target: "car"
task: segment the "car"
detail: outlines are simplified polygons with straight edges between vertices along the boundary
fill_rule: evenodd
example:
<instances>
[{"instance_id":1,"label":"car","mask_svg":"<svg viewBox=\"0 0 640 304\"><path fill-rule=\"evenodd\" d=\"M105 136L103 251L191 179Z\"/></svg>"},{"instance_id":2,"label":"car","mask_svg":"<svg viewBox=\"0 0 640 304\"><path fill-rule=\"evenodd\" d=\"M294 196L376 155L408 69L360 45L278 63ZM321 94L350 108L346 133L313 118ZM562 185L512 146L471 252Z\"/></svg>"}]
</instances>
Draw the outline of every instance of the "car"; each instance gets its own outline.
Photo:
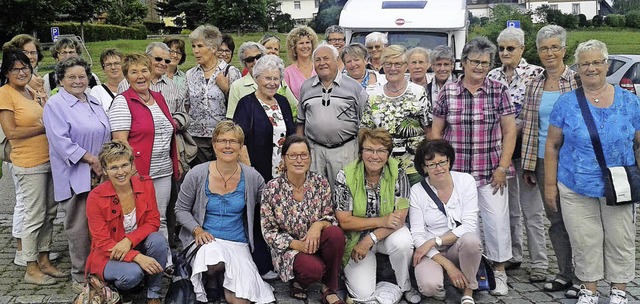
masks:
<instances>
[{"instance_id":1,"label":"car","mask_svg":"<svg viewBox=\"0 0 640 304\"><path fill-rule=\"evenodd\" d=\"M609 67L607 73L607 82L614 85L618 85L623 88L632 92L635 94L640 96L640 55L608 55ZM577 64L573 64L570 68L575 71L577 71Z\"/></svg>"}]
</instances>

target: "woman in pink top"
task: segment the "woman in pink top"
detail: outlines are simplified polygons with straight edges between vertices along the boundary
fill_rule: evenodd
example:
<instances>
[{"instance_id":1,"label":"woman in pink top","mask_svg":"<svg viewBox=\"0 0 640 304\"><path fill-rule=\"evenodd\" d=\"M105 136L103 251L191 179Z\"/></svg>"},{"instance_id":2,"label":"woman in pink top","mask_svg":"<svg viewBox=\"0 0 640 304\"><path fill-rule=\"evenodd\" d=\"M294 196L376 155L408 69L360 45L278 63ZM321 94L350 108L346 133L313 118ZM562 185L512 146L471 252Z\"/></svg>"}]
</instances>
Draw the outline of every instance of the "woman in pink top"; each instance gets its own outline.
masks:
<instances>
[{"instance_id":1,"label":"woman in pink top","mask_svg":"<svg viewBox=\"0 0 640 304\"><path fill-rule=\"evenodd\" d=\"M304 26L299 26L291 30L287 36L286 42L288 57L293 63L284 69L284 80L289 86L295 97L299 100L300 96L300 89L304 81L316 74L313 68L312 54L314 49L316 48L318 39L316 34L310 27Z\"/></svg>"}]
</instances>

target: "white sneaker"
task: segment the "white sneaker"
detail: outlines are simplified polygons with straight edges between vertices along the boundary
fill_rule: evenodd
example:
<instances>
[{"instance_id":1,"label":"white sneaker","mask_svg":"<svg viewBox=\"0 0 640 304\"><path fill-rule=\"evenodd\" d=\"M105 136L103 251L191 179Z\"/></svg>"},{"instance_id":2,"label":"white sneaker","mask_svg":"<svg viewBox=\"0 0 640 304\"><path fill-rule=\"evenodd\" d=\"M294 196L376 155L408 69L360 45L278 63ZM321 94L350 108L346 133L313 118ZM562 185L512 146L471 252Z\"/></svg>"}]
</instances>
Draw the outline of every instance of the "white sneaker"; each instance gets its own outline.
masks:
<instances>
[{"instance_id":1,"label":"white sneaker","mask_svg":"<svg viewBox=\"0 0 640 304\"><path fill-rule=\"evenodd\" d=\"M595 294L591 291L587 289L584 285L581 285L580 288L578 300L575 304L597 304L599 300L599 297L597 291Z\"/></svg>"},{"instance_id":2,"label":"white sneaker","mask_svg":"<svg viewBox=\"0 0 640 304\"><path fill-rule=\"evenodd\" d=\"M279 277L277 273L273 271L269 271L269 272L261 276L264 280L273 280Z\"/></svg>"},{"instance_id":3,"label":"white sneaker","mask_svg":"<svg viewBox=\"0 0 640 304\"><path fill-rule=\"evenodd\" d=\"M24 260L23 253L22 251L17 251L17 249L15 255L13 263L19 266L27 266L26 260ZM49 258L51 261L55 260L59 258L60 254L55 252L50 252L49 254Z\"/></svg>"},{"instance_id":4,"label":"white sneaker","mask_svg":"<svg viewBox=\"0 0 640 304\"><path fill-rule=\"evenodd\" d=\"M505 271L494 271L494 273L496 284L496 288L490 291L490 294L496 296L503 296L508 294L507 275Z\"/></svg>"},{"instance_id":5,"label":"white sneaker","mask_svg":"<svg viewBox=\"0 0 640 304\"><path fill-rule=\"evenodd\" d=\"M609 304L627 304L628 302L627 298L626 297L626 292L618 289L619 288L613 287L612 286L610 293L609 300Z\"/></svg>"},{"instance_id":6,"label":"white sneaker","mask_svg":"<svg viewBox=\"0 0 640 304\"><path fill-rule=\"evenodd\" d=\"M420 303L421 299L421 294L416 290L413 287L409 290L404 292L404 296L405 300L409 303L414 304Z\"/></svg>"}]
</instances>

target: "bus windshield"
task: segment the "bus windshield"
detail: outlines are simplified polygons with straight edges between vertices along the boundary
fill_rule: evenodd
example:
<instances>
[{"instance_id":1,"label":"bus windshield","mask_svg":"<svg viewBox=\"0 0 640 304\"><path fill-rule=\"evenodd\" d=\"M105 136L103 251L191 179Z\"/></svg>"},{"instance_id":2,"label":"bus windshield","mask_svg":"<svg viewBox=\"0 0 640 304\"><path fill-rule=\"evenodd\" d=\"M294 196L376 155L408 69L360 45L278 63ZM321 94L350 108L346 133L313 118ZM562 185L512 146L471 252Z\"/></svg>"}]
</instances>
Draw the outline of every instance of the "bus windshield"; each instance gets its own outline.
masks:
<instances>
[{"instance_id":1,"label":"bus windshield","mask_svg":"<svg viewBox=\"0 0 640 304\"><path fill-rule=\"evenodd\" d=\"M388 37L389 45L397 44L405 46L408 49L419 46L425 48L432 49L439 45L448 45L448 33L432 32L425 32L405 31L406 32L397 31L393 32L388 32ZM353 32L350 43L362 43L364 46L365 38L370 32Z\"/></svg>"}]
</instances>

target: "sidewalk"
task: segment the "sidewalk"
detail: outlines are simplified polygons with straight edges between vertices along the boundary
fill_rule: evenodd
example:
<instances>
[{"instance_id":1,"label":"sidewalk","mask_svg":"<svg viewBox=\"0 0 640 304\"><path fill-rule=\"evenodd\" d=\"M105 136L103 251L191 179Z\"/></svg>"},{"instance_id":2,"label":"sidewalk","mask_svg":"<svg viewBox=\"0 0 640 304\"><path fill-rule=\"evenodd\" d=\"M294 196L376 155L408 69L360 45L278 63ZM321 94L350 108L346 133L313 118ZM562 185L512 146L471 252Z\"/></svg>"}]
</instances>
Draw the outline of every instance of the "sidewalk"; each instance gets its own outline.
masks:
<instances>
[{"instance_id":1,"label":"sidewalk","mask_svg":"<svg viewBox=\"0 0 640 304\"><path fill-rule=\"evenodd\" d=\"M12 215L15 201L12 182L5 169L4 176L0 181L0 246L0 304L25 303L71 303L75 296L71 288L70 280L61 281L55 285L43 287L21 283L25 269L12 263L15 251L15 241L11 235ZM542 292L542 283L528 283L527 266L525 261L523 268L508 273L510 290L508 296L498 297L492 296L485 292L478 293L474 296L477 303L505 303L512 304L535 303L551 303L574 304L576 299L565 299L562 292ZM59 252L63 255L55 264L60 268L68 271L70 267L66 237L63 233L61 218L62 214L58 213L54 228L53 251ZM628 286L629 298L629 303L640 304L640 246L636 246L636 273L638 277ZM275 288L278 303L295 304L305 303L288 297L288 285L277 280L270 282ZM460 303L460 293L448 285L446 301L439 301L432 299L423 299L422 303ZM558 271L554 255L547 237L547 251L550 261L550 274ZM309 293L309 303L319 303L320 297L319 286L313 286ZM601 284L598 288L602 294L599 303L608 304L608 286ZM168 278L165 282L165 289L169 282ZM144 301L137 301L134 303L144 303ZM529 254L525 251L525 258Z\"/></svg>"}]
</instances>

